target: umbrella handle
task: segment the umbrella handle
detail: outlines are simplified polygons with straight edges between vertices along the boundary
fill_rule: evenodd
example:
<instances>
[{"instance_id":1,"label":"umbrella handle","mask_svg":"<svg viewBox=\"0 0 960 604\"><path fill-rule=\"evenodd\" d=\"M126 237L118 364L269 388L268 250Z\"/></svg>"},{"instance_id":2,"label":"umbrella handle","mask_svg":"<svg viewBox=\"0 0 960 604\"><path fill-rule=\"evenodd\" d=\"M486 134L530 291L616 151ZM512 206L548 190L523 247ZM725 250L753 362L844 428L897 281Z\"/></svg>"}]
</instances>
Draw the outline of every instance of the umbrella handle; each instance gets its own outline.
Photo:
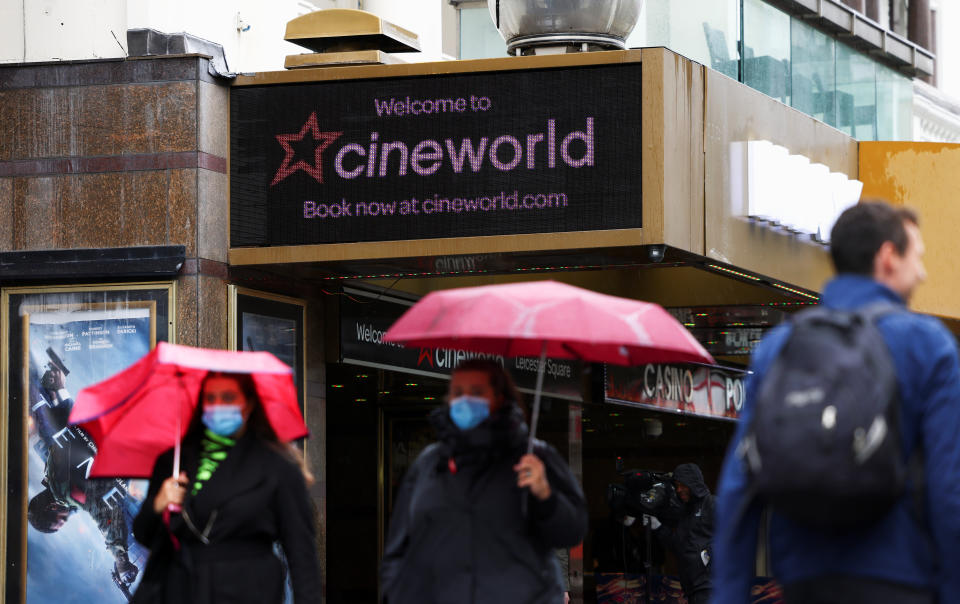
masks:
<instances>
[{"instance_id":1,"label":"umbrella handle","mask_svg":"<svg viewBox=\"0 0 960 604\"><path fill-rule=\"evenodd\" d=\"M180 470L181 444L179 437L175 444L174 448L174 452L173 471L172 476L175 478L179 478ZM180 430L180 423L178 418L178 435Z\"/></svg>"},{"instance_id":2,"label":"umbrella handle","mask_svg":"<svg viewBox=\"0 0 960 604\"><path fill-rule=\"evenodd\" d=\"M174 450L173 472L172 477L178 480L180 472L181 452L182 428L182 398L180 402L181 409L179 409L176 415L176 430ZM183 378L184 374L178 367L177 374L178 382L185 395L188 393Z\"/></svg>"},{"instance_id":3,"label":"umbrella handle","mask_svg":"<svg viewBox=\"0 0 960 604\"><path fill-rule=\"evenodd\" d=\"M174 457L173 476L175 479L179 479L180 472L181 450L181 441L180 437L181 423L181 417L179 413L177 415L177 439L174 448ZM166 508L165 513L165 520L169 526L169 515L172 513L180 513L182 509L181 505L173 503L169 503Z\"/></svg>"},{"instance_id":4,"label":"umbrella handle","mask_svg":"<svg viewBox=\"0 0 960 604\"><path fill-rule=\"evenodd\" d=\"M533 409L531 414L531 418L527 451L528 455L533 451L539 417L542 386L545 370L545 366L547 350L547 342L543 341L541 351L538 368L538 372L534 397Z\"/></svg>"}]
</instances>

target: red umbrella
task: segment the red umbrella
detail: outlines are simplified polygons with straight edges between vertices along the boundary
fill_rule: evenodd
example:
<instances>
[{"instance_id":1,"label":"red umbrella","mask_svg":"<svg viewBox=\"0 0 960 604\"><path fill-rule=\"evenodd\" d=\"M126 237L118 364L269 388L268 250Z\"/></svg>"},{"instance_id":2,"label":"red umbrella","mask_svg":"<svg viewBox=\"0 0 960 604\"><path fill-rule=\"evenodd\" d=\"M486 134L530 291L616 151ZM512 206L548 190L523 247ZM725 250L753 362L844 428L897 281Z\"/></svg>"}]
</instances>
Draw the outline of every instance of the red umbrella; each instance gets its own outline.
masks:
<instances>
[{"instance_id":1,"label":"red umbrella","mask_svg":"<svg viewBox=\"0 0 960 604\"><path fill-rule=\"evenodd\" d=\"M69 418L71 424L79 425L92 437L98 448L90 473L91 477L149 477L157 457L172 446L176 447L173 476L179 476L179 446L198 402L201 383L208 372L247 373L251 375L266 416L281 442L305 437L308 432L300 412L291 368L268 352L239 352L196 348L160 342L155 349L126 369L103 381L81 390L77 396Z\"/></svg>"},{"instance_id":2,"label":"red umbrella","mask_svg":"<svg viewBox=\"0 0 960 604\"><path fill-rule=\"evenodd\" d=\"M713 364L714 360L687 330L659 305L607 295L553 281L538 281L454 289L432 292L419 301L394 323L384 336L383 341L404 343L409 346L452 348L509 356L540 356L540 362L531 423L531 444L536 432L545 357L578 359L584 361L631 365L650 363L687 362Z\"/></svg>"}]
</instances>

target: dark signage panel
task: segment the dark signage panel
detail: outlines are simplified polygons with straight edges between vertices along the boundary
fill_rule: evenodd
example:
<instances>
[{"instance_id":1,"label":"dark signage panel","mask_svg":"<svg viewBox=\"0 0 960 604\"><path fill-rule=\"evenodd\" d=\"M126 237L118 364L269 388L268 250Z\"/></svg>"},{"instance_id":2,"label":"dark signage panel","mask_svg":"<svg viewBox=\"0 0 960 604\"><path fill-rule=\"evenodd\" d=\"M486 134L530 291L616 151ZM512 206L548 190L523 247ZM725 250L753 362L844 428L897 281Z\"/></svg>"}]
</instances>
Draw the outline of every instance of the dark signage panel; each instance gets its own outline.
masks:
<instances>
[{"instance_id":1,"label":"dark signage panel","mask_svg":"<svg viewBox=\"0 0 960 604\"><path fill-rule=\"evenodd\" d=\"M233 88L231 92L231 246L264 246L631 228L641 226L641 115L640 64L618 65Z\"/></svg>"},{"instance_id":2,"label":"dark signage panel","mask_svg":"<svg viewBox=\"0 0 960 604\"><path fill-rule=\"evenodd\" d=\"M649 364L635 367L624 367L606 364L606 401L611 402L625 402L696 415L734 419L739 417L744 401L746 372L717 366Z\"/></svg>"},{"instance_id":3,"label":"dark signage panel","mask_svg":"<svg viewBox=\"0 0 960 604\"><path fill-rule=\"evenodd\" d=\"M350 289L341 301L340 312L340 341L342 362L380 367L398 371L444 378L462 361L476 357L488 358L501 364L511 375L519 388L530 391L535 388L539 359L528 357L504 357L454 349L408 347L383 341L383 335L409 306L391 298L385 298ZM542 390L547 395L579 401L583 366L579 361L563 359L547 359Z\"/></svg>"}]
</instances>

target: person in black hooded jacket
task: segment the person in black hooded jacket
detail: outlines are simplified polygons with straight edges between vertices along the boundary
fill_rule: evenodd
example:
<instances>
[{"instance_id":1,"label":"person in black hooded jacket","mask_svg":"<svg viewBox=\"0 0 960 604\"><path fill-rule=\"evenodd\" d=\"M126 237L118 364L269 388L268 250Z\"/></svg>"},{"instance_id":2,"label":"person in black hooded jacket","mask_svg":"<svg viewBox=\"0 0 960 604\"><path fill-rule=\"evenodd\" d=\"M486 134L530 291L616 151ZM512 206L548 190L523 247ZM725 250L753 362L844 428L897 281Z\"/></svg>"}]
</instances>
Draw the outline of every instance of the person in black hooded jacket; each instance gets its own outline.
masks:
<instances>
[{"instance_id":1,"label":"person in black hooded jacket","mask_svg":"<svg viewBox=\"0 0 960 604\"><path fill-rule=\"evenodd\" d=\"M554 548L575 546L583 539L588 524L585 497L568 467L555 448L536 440L533 454L525 454L529 434L513 381L496 362L475 359L462 363L452 372L447 405L429 414L439 439L420 454L405 477L394 506L381 567L381 602L388 604L556 604L563 601L563 587Z\"/></svg>"},{"instance_id":2,"label":"person in black hooded jacket","mask_svg":"<svg viewBox=\"0 0 960 604\"><path fill-rule=\"evenodd\" d=\"M663 545L673 551L678 560L681 584L689 604L706 604L709 600L712 586L710 576L710 562L714 524L714 499L705 483L700 469L695 463L687 463L677 466L672 475L675 491L683 506L676 524L664 524L655 528L656 534Z\"/></svg>"}]
</instances>

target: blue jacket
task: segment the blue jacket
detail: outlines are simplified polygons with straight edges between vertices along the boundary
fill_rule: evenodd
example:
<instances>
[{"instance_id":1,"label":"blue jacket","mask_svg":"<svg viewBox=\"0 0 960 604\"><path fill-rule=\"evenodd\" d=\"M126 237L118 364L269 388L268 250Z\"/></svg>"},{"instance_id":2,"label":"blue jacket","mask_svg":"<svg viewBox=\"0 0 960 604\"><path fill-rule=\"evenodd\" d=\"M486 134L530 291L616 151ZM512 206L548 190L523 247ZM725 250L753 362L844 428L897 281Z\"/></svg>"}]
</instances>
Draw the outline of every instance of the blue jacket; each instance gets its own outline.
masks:
<instances>
[{"instance_id":1,"label":"blue jacket","mask_svg":"<svg viewBox=\"0 0 960 604\"><path fill-rule=\"evenodd\" d=\"M801 527L774 513L770 526L769 551L773 574L782 585L826 575L848 575L882 579L936 591L942 603L960 602L960 369L955 338L939 321L931 317L905 312L886 315L877 324L891 351L900 388L903 444L906 457L918 446L922 447L926 480L925 502L926 524L936 528L933 532L921 526L908 492L879 523L861 534L838 536ZM736 527L736 517L748 484L743 463L734 453L753 415L756 388L789 335L789 322L772 330L758 347L752 359L753 374L748 378L746 397L739 424L722 469L717 498L717 518L714 547L714 604L747 604L754 573L761 505L753 503ZM884 299L903 305L903 300L890 289L866 277L842 274L826 286L822 304L837 309L854 309Z\"/></svg>"}]
</instances>

